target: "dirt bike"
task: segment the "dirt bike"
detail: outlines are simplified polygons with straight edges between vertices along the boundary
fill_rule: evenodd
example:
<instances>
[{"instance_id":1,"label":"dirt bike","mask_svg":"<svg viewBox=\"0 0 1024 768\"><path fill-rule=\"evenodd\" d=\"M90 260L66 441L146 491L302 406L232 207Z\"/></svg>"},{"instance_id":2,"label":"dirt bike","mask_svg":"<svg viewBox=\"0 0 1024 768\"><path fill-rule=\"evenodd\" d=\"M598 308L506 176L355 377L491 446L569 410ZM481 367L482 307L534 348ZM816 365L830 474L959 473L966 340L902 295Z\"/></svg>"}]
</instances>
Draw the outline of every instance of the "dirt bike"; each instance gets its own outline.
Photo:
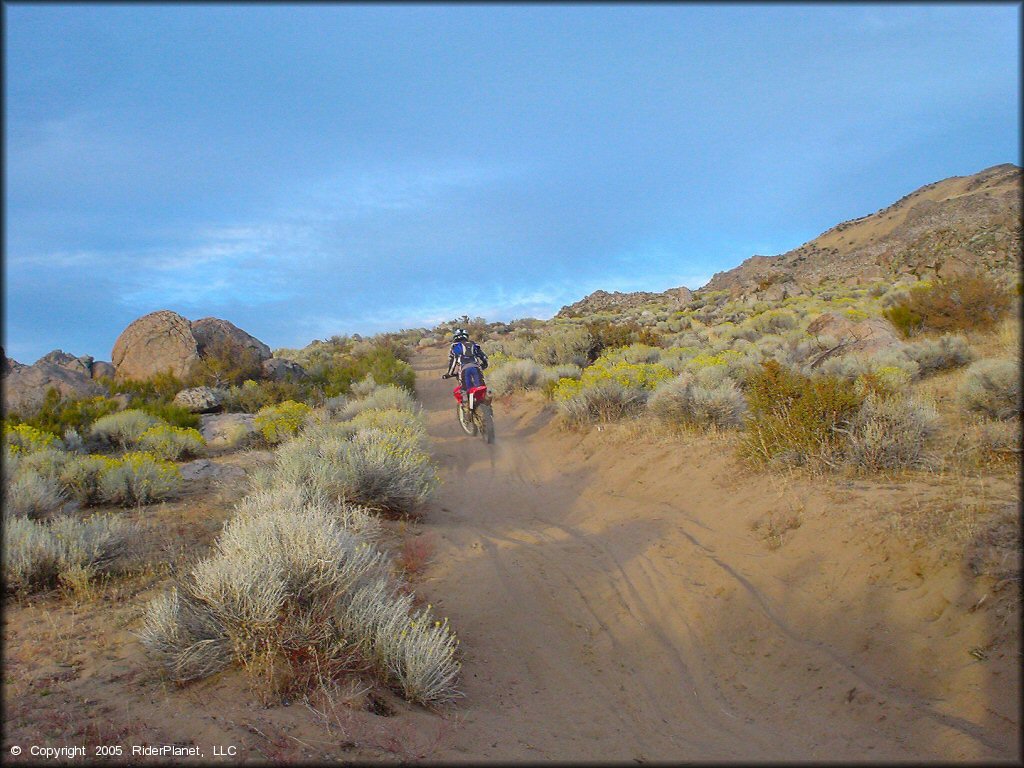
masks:
<instances>
[{"instance_id":1,"label":"dirt bike","mask_svg":"<svg viewBox=\"0 0 1024 768\"><path fill-rule=\"evenodd\" d=\"M491 402L488 396L487 387L479 368L475 368L476 375L470 376L469 386L464 390L461 382L453 389L453 394L457 402L456 408L459 424L468 435L480 435L485 442L489 444L494 443L494 435L493 414ZM444 374L442 378L459 378L459 374ZM467 373L471 370L467 366Z\"/></svg>"}]
</instances>

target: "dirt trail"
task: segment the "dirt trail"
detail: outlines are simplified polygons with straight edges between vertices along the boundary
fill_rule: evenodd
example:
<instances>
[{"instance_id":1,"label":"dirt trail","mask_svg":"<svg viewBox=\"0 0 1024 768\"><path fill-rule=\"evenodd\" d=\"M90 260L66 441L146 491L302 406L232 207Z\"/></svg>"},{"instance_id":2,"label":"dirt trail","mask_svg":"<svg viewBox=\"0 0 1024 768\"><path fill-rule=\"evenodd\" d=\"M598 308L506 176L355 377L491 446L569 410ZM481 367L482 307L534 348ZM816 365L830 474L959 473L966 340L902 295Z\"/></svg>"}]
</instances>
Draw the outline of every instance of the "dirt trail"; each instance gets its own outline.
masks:
<instances>
[{"instance_id":1,"label":"dirt trail","mask_svg":"<svg viewBox=\"0 0 1024 768\"><path fill-rule=\"evenodd\" d=\"M611 444L609 434L562 432L539 404L528 400L495 404L497 443L491 447L462 433L456 423L450 383L439 379L446 361L442 350L425 350L416 357L417 388L444 483L423 526L436 538L436 554L423 588L458 630L465 656L461 720L438 759L561 760L1018 759L1019 652L1013 641L982 664L966 652L995 634L992 615L962 609L982 595L951 566L923 580L913 556L898 560L850 524L832 522L836 490L742 471L714 441ZM774 551L750 527L762 516L790 508L804 522ZM870 488L858 496L861 512L878 502Z\"/></svg>"}]
</instances>

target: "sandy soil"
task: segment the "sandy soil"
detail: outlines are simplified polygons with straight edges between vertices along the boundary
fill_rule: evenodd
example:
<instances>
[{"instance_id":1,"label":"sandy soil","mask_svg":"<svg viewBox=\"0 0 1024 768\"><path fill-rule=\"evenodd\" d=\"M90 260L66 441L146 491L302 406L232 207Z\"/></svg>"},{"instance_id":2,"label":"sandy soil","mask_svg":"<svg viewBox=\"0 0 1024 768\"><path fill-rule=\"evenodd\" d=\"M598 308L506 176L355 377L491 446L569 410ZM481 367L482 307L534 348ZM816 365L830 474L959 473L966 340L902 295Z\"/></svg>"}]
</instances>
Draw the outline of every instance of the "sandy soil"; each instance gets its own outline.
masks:
<instances>
[{"instance_id":1,"label":"sandy soil","mask_svg":"<svg viewBox=\"0 0 1024 768\"><path fill-rule=\"evenodd\" d=\"M206 762L465 761L1020 760L1019 543L1007 538L1020 500L1013 472L974 483L926 477L871 481L752 473L736 464L728 437L657 436L626 425L579 433L562 430L544 402L527 396L495 403L497 442L491 446L463 434L456 422L450 382L440 381L445 353L428 349L416 356L417 386L444 485L418 522L390 522L396 553L404 546L419 558L416 593L448 616L462 641L464 699L439 713L415 707L364 681L322 697L263 707L237 669L182 688L163 681L132 633L138 630L144 606L192 559L203 555L245 488L245 473L270 460L266 451L216 456L181 500L127 513L143 520L154 565L83 600L50 594L8 604L4 613L4 758L13 746L103 745L198 745ZM965 510L984 510L991 524L972 524L965 540L930 539L928 521ZM910 520L924 536L905 536ZM213 747L236 752L214 759Z\"/></svg>"},{"instance_id":2,"label":"sandy soil","mask_svg":"<svg viewBox=\"0 0 1024 768\"><path fill-rule=\"evenodd\" d=\"M914 483L870 483L839 479L814 481L743 472L723 440L649 437L636 428L609 428L584 435L561 430L539 401L496 402L496 444L490 447L458 430L449 383L438 380L444 361L440 351L418 357L418 388L445 483L425 526L438 537L435 564L428 572L427 590L459 631L466 657L461 726L438 756L447 759L544 760L805 760L1019 759L1019 645L1016 604L1019 581L970 575L962 561L940 548L901 546L884 515L922 495ZM1011 477L989 491L1016 510L1016 488Z\"/></svg>"}]
</instances>

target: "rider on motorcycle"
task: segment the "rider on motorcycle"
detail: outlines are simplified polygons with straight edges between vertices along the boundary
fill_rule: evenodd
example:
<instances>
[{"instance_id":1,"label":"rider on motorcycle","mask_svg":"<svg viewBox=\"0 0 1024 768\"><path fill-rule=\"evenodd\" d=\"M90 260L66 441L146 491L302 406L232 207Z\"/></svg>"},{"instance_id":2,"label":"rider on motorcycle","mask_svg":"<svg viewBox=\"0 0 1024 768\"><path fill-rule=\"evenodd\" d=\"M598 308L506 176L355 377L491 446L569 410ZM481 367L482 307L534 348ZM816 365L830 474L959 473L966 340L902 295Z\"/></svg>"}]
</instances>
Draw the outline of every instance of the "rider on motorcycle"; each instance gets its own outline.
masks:
<instances>
[{"instance_id":1,"label":"rider on motorcycle","mask_svg":"<svg viewBox=\"0 0 1024 768\"><path fill-rule=\"evenodd\" d=\"M445 379L459 374L460 383L464 392L467 388L467 373L472 378L479 378L482 383L481 370L487 367L488 361L486 356L478 344L469 340L468 332L463 329L459 328L454 331L450 352L448 372L441 377Z\"/></svg>"}]
</instances>

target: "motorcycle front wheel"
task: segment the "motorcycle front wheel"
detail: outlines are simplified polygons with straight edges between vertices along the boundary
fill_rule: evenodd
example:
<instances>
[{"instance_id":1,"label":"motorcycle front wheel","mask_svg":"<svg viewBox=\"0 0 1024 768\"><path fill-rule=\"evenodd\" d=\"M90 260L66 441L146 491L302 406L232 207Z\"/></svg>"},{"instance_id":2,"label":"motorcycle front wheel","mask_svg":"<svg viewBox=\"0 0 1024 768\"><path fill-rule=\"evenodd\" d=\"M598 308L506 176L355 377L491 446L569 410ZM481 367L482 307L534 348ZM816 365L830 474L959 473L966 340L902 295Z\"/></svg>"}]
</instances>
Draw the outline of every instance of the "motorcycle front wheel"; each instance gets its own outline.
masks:
<instances>
[{"instance_id":1,"label":"motorcycle front wheel","mask_svg":"<svg viewBox=\"0 0 1024 768\"><path fill-rule=\"evenodd\" d=\"M487 403L480 403L476 408L476 417L479 422L479 432L486 443L493 444L495 435L494 433L493 414L491 405L488 401Z\"/></svg>"},{"instance_id":2,"label":"motorcycle front wheel","mask_svg":"<svg viewBox=\"0 0 1024 768\"><path fill-rule=\"evenodd\" d=\"M472 414L467 412L467 408L458 403L456 407L458 422L467 435L475 435L477 432L477 426Z\"/></svg>"}]
</instances>

